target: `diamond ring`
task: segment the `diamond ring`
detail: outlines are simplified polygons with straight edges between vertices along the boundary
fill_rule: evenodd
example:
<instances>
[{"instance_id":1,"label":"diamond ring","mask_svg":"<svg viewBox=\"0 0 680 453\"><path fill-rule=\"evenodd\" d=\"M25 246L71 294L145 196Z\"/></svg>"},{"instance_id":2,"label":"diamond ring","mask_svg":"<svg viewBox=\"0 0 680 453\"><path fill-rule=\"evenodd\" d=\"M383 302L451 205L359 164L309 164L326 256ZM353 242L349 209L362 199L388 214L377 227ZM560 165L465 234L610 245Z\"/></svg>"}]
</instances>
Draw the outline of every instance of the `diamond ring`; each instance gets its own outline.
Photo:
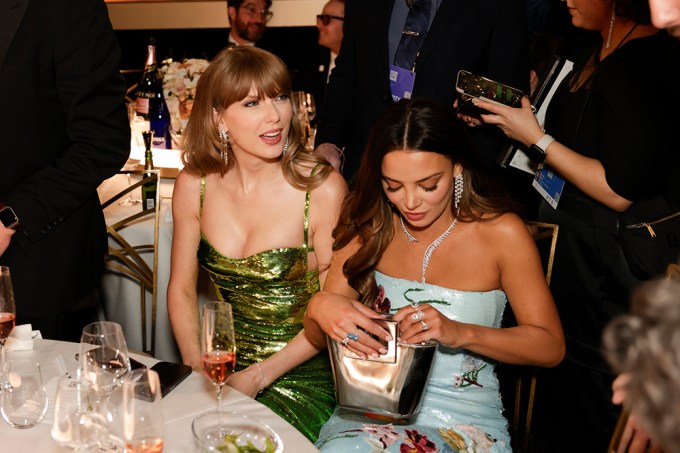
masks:
<instances>
[{"instance_id":1,"label":"diamond ring","mask_svg":"<svg viewBox=\"0 0 680 453\"><path fill-rule=\"evenodd\" d=\"M343 347L344 346L346 347L349 341L349 338L346 338L344 339L339 343L341 343Z\"/></svg>"},{"instance_id":2,"label":"diamond ring","mask_svg":"<svg viewBox=\"0 0 680 453\"><path fill-rule=\"evenodd\" d=\"M430 328L428 324L423 320L421 320L422 328L423 331L427 331Z\"/></svg>"},{"instance_id":3,"label":"diamond ring","mask_svg":"<svg viewBox=\"0 0 680 453\"><path fill-rule=\"evenodd\" d=\"M424 312L420 310L418 310L412 314L411 317L413 320L417 321L421 319L425 316Z\"/></svg>"}]
</instances>

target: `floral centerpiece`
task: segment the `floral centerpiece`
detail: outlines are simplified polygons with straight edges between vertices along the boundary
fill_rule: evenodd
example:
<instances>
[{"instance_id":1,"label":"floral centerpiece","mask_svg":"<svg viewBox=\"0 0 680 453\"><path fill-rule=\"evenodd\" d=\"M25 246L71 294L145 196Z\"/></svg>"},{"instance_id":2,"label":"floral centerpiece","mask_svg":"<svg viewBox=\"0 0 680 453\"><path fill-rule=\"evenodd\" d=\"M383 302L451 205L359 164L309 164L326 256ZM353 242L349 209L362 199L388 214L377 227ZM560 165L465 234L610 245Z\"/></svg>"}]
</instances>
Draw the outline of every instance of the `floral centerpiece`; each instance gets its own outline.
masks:
<instances>
[{"instance_id":1,"label":"floral centerpiece","mask_svg":"<svg viewBox=\"0 0 680 453\"><path fill-rule=\"evenodd\" d=\"M196 91L196 87L201 74L202 74L210 63L204 59L187 59L181 62L175 61L168 59L161 62L160 72L163 80L163 90L167 106L170 113L172 128L175 131L182 131L186 126L191 110Z\"/></svg>"}]
</instances>

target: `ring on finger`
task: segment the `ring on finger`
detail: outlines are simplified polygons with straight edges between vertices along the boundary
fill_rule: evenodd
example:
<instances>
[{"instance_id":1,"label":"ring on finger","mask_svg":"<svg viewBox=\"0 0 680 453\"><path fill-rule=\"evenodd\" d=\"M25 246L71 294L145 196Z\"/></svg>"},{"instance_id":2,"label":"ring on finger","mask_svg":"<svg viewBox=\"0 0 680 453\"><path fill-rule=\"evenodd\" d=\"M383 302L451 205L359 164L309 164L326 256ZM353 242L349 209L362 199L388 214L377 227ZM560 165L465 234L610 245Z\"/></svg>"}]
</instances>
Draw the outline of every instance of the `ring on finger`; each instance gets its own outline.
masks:
<instances>
[{"instance_id":1,"label":"ring on finger","mask_svg":"<svg viewBox=\"0 0 680 453\"><path fill-rule=\"evenodd\" d=\"M346 347L349 341L349 338L345 338L339 343L341 343L343 347L344 346Z\"/></svg>"},{"instance_id":2,"label":"ring on finger","mask_svg":"<svg viewBox=\"0 0 680 453\"><path fill-rule=\"evenodd\" d=\"M346 340L351 340L356 341L359 339L358 330L357 333L348 333L347 336Z\"/></svg>"},{"instance_id":3,"label":"ring on finger","mask_svg":"<svg viewBox=\"0 0 680 453\"><path fill-rule=\"evenodd\" d=\"M411 315L411 318L416 321L420 320L425 316L424 312L418 309L418 310Z\"/></svg>"},{"instance_id":4,"label":"ring on finger","mask_svg":"<svg viewBox=\"0 0 680 453\"><path fill-rule=\"evenodd\" d=\"M422 326L422 331L426 331L430 328L428 324L423 320L420 321Z\"/></svg>"}]
</instances>

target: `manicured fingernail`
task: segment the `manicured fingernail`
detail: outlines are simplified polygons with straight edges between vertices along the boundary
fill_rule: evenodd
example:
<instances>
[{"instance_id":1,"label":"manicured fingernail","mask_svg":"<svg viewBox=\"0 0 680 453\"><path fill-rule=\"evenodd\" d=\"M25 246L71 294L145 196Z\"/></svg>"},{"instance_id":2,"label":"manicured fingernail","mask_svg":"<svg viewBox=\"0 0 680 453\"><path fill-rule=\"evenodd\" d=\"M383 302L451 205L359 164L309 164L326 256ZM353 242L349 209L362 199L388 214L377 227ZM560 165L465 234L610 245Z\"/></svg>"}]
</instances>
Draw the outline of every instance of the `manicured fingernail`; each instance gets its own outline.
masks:
<instances>
[{"instance_id":1,"label":"manicured fingernail","mask_svg":"<svg viewBox=\"0 0 680 453\"><path fill-rule=\"evenodd\" d=\"M388 341L392 341L393 339L393 337L392 336L388 334L388 335L385 336L385 340Z\"/></svg>"},{"instance_id":2,"label":"manicured fingernail","mask_svg":"<svg viewBox=\"0 0 680 453\"><path fill-rule=\"evenodd\" d=\"M376 353L371 353L371 355L370 353L371 357L375 358L379 358L379 355Z\"/></svg>"},{"instance_id":3,"label":"manicured fingernail","mask_svg":"<svg viewBox=\"0 0 680 453\"><path fill-rule=\"evenodd\" d=\"M382 354L386 354L388 352L386 348L380 348L379 351Z\"/></svg>"}]
</instances>

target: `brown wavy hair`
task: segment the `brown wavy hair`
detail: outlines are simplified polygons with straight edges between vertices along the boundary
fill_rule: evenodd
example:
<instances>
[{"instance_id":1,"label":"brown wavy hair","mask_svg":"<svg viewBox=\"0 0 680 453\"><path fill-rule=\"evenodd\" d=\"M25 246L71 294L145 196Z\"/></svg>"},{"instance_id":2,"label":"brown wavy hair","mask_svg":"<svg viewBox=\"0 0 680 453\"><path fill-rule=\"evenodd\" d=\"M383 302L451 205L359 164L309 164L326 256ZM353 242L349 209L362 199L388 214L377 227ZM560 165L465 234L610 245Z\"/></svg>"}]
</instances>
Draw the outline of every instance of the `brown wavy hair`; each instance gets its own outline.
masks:
<instances>
[{"instance_id":1,"label":"brown wavy hair","mask_svg":"<svg viewBox=\"0 0 680 453\"><path fill-rule=\"evenodd\" d=\"M221 155L223 149L219 137L216 116L220 116L230 105L247 97L254 86L260 101L265 97L273 98L282 94L291 95L291 81L287 67L280 59L271 53L258 48L237 46L223 49L210 64L198 81L196 95L184 138L184 149L181 155L186 170L194 174L203 174L215 172L223 174L234 166L235 156L229 146L225 151L228 155L229 165L225 165ZM312 190L324 181L332 169L325 159L306 150L303 140L303 131L297 116L296 107L293 102L293 115L289 132L289 148L281 159L283 174L292 186L302 190ZM309 168L317 168L309 176Z\"/></svg>"},{"instance_id":2,"label":"brown wavy hair","mask_svg":"<svg viewBox=\"0 0 680 453\"><path fill-rule=\"evenodd\" d=\"M355 188L343 204L339 223L334 231L334 249L338 250L357 237L361 245L360 249L344 263L343 271L351 287L358 292L363 303L371 307L377 293L374 271L385 250L393 238L393 216L400 212L390 204L382 186L382 160L387 153L398 150L418 152L423 151L439 153L455 164L463 166L464 188L459 211L452 213L461 221L467 222L486 220L497 217L504 213L516 210L517 206L487 177L479 160L478 153L461 121L457 119L453 110L434 101L423 99L401 100L390 107L373 125L359 171L353 183Z\"/></svg>"}]
</instances>

